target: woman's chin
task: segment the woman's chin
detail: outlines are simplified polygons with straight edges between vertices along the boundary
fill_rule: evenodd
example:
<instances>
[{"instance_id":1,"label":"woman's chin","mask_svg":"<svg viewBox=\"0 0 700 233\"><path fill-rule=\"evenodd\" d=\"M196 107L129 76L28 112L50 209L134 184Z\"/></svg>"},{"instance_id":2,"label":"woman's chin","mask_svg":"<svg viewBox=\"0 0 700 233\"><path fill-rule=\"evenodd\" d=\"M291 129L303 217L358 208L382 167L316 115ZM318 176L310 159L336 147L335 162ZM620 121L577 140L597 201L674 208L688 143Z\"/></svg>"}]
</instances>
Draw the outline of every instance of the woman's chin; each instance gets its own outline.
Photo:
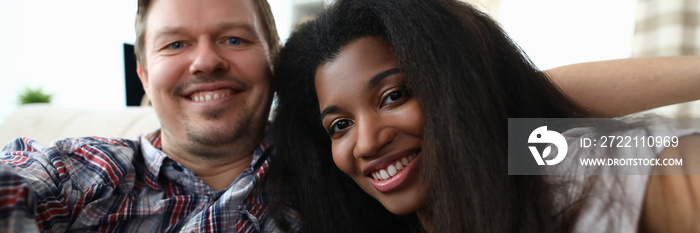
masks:
<instances>
[{"instance_id":1,"label":"woman's chin","mask_svg":"<svg viewBox=\"0 0 700 233\"><path fill-rule=\"evenodd\" d=\"M396 199L402 199L400 198L394 198L387 200L380 200L383 206L390 212L397 215L407 215L411 214L416 213L421 206L422 202L418 199L414 199L401 201Z\"/></svg>"}]
</instances>

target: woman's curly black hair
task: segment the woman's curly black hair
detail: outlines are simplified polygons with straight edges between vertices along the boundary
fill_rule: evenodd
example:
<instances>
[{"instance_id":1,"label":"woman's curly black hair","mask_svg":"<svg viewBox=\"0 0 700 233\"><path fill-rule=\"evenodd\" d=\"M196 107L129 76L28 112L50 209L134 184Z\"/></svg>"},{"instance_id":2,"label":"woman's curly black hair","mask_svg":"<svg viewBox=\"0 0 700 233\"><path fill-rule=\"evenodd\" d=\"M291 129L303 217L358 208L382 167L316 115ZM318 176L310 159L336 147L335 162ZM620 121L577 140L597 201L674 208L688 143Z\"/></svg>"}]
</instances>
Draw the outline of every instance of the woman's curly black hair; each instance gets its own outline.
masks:
<instances>
[{"instance_id":1,"label":"woman's curly black hair","mask_svg":"<svg viewBox=\"0 0 700 233\"><path fill-rule=\"evenodd\" d=\"M320 113L314 85L315 72L320 65L334 58L344 46L361 37L376 36L387 41L401 71L407 79L407 86L422 107L425 126L422 172L429 190L426 203L422 210L430 217L428 227L434 232L551 232L568 229L554 220L550 186L542 176L507 176L507 118L586 117L592 114L566 97L543 73L539 72L494 20L466 3L452 0L339 0L312 20L297 27L286 43L276 61L273 83L278 99L271 130L276 150L270 178L273 209L292 208L302 215L306 229L312 232L366 232L423 230L415 215L397 216L391 214L362 190L333 164L330 139L320 123ZM278 223L284 224L285 220L278 217Z\"/></svg>"}]
</instances>

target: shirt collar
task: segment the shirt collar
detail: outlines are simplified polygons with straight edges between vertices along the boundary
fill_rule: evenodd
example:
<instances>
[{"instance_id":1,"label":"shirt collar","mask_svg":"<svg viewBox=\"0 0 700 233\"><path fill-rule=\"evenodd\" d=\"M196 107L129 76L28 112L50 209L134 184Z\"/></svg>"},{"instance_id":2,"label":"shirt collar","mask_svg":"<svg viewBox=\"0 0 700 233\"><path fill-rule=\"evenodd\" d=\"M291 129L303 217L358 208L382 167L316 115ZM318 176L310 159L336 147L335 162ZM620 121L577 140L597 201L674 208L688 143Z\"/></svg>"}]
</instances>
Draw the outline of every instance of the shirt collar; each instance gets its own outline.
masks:
<instances>
[{"instance_id":1,"label":"shirt collar","mask_svg":"<svg viewBox=\"0 0 700 233\"><path fill-rule=\"evenodd\" d=\"M144 179L146 184L153 189L159 190L161 188L158 183L158 177L161 168L165 159L169 159L165 153L161 149L161 135L160 129L148 134L140 136L141 150L143 156L146 168L146 173Z\"/></svg>"},{"instance_id":2,"label":"shirt collar","mask_svg":"<svg viewBox=\"0 0 700 233\"><path fill-rule=\"evenodd\" d=\"M169 158L162 150L161 145L161 131L160 129L148 134L140 136L141 152L142 152L146 168L146 173L144 179L148 186L153 189L159 190L162 188L159 186L158 179L162 168L164 164L173 163L177 163ZM246 170L252 171L256 171L258 178L261 178L267 170L267 160L269 160L268 156L269 152L265 153L269 146L270 139L266 136L256 147L253 154L253 157L249 166ZM264 168L260 167L265 163Z\"/></svg>"}]
</instances>

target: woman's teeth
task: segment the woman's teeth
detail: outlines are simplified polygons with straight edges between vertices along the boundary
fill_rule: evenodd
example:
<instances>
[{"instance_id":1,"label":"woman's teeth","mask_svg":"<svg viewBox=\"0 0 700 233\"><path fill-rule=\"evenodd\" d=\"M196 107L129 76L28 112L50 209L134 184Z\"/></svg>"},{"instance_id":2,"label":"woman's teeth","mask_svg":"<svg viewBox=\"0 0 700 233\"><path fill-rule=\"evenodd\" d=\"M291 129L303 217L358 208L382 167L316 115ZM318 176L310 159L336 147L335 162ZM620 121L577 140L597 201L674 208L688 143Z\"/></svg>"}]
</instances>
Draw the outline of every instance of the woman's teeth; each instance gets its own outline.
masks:
<instances>
[{"instance_id":1,"label":"woman's teeth","mask_svg":"<svg viewBox=\"0 0 700 233\"><path fill-rule=\"evenodd\" d=\"M416 156L416 154L415 153L408 156L402 158L389 165L387 168L376 171L371 174L374 179L377 180L381 181L386 180L394 176L400 171L404 169Z\"/></svg>"}]
</instances>

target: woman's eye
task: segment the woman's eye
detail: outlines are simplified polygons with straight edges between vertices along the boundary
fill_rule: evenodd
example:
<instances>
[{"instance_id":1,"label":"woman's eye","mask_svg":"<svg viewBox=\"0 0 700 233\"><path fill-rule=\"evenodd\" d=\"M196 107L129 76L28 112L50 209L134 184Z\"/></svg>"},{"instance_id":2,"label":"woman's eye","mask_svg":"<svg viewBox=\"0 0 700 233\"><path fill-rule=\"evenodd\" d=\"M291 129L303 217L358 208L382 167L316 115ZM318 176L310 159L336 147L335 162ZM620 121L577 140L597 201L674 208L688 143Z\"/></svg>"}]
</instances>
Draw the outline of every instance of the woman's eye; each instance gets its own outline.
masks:
<instances>
[{"instance_id":1,"label":"woman's eye","mask_svg":"<svg viewBox=\"0 0 700 233\"><path fill-rule=\"evenodd\" d=\"M185 46L183 42L179 41L175 42L174 42L168 45L169 48L172 49L180 49L184 47Z\"/></svg>"},{"instance_id":2,"label":"woman's eye","mask_svg":"<svg viewBox=\"0 0 700 233\"><path fill-rule=\"evenodd\" d=\"M387 95L382 102L382 106L389 104L401 99L402 98L406 95L407 95L407 90L405 89L401 89L392 92Z\"/></svg>"},{"instance_id":3,"label":"woman's eye","mask_svg":"<svg viewBox=\"0 0 700 233\"><path fill-rule=\"evenodd\" d=\"M340 131L344 130L349 127L353 125L353 123L349 120L338 120L330 126L329 132L328 132L330 136L332 136L336 133Z\"/></svg>"},{"instance_id":4,"label":"woman's eye","mask_svg":"<svg viewBox=\"0 0 700 233\"><path fill-rule=\"evenodd\" d=\"M232 37L227 39L227 43L231 45L240 45L242 42L240 38L234 37Z\"/></svg>"}]
</instances>

